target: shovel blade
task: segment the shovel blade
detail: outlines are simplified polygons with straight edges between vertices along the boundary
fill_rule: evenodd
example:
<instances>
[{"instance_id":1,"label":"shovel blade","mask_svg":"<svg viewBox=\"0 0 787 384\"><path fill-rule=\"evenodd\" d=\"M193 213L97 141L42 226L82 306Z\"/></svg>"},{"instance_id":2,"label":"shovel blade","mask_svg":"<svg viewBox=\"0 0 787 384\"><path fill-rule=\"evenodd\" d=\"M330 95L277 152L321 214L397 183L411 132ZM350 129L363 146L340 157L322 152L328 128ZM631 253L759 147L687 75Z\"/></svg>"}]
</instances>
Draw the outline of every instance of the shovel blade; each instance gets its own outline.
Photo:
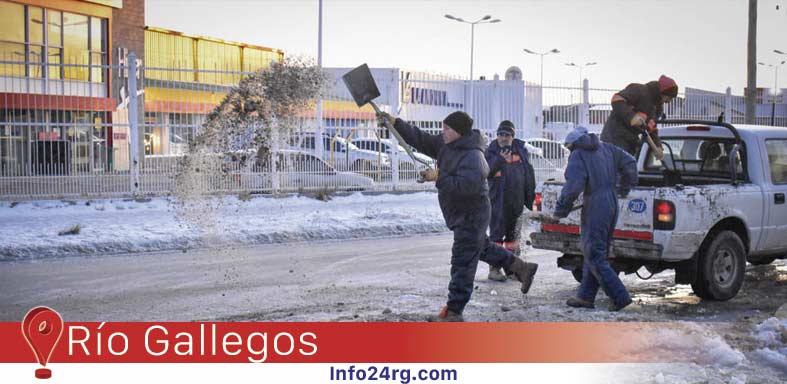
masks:
<instances>
[{"instance_id":1,"label":"shovel blade","mask_svg":"<svg viewBox=\"0 0 787 384\"><path fill-rule=\"evenodd\" d=\"M369 68L366 63L362 65L350 71L341 77L350 92L354 100L359 107L363 106L381 95Z\"/></svg>"}]
</instances>

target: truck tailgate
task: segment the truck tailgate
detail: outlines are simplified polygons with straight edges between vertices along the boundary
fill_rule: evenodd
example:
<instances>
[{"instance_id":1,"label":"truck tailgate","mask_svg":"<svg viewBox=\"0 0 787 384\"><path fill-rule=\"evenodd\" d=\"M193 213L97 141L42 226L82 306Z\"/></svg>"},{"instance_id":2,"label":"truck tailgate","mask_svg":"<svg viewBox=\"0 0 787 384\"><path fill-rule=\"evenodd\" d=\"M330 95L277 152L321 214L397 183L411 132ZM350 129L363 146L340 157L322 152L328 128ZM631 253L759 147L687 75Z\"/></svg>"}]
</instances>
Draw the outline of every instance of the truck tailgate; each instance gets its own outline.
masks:
<instances>
[{"instance_id":1,"label":"truck tailgate","mask_svg":"<svg viewBox=\"0 0 787 384\"><path fill-rule=\"evenodd\" d=\"M618 204L619 212L614 234L614 238L623 239L653 241L653 220L654 188L634 188L626 198L620 198ZM558 224L542 224L542 232L561 232L579 234L579 230L581 210L575 210ZM562 183L545 183L542 190L542 210L549 213L554 212L558 198L562 189ZM583 204L581 196L573 205Z\"/></svg>"}]
</instances>

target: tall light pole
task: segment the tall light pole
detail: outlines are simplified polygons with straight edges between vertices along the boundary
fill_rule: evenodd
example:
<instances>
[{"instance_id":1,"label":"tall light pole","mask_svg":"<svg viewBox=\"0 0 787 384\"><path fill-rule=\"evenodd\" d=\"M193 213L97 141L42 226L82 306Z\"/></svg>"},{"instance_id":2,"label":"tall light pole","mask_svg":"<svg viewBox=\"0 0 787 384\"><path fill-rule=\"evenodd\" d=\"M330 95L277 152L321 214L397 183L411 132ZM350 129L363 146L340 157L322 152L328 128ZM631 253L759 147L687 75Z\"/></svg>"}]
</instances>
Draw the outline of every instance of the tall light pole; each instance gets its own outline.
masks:
<instances>
[{"instance_id":1,"label":"tall light pole","mask_svg":"<svg viewBox=\"0 0 787 384\"><path fill-rule=\"evenodd\" d=\"M561 52L555 48L551 50L541 53L537 52L524 48L523 51L529 54L539 55L541 60L540 61L540 79L539 83L540 95L540 100L542 111L541 115L539 118L541 121L541 125L542 131L544 127L543 120L543 60L545 55L552 54L557 54Z\"/></svg>"},{"instance_id":2,"label":"tall light pole","mask_svg":"<svg viewBox=\"0 0 787 384\"><path fill-rule=\"evenodd\" d=\"M322 135L323 137L322 101L323 102L322 96L321 95L318 101L317 99L316 122L314 141L315 145L315 151L318 156L322 157L324 152ZM322 71L322 43L323 1L319 0L318 5L318 46L317 61L318 66Z\"/></svg>"},{"instance_id":3,"label":"tall light pole","mask_svg":"<svg viewBox=\"0 0 787 384\"><path fill-rule=\"evenodd\" d=\"M579 69L580 89L582 86L582 79L583 81L582 74L582 69L585 67L594 66L592 65L597 65L597 62L590 62L583 64L585 65L576 64L573 62L569 62L571 63L565 63L566 66L570 66L579 68Z\"/></svg>"},{"instance_id":4,"label":"tall light pole","mask_svg":"<svg viewBox=\"0 0 787 384\"><path fill-rule=\"evenodd\" d=\"M761 62L757 64L774 68L774 85L772 99L772 108L771 125L775 127L775 113L776 97L778 93L778 71L779 67L787 62L787 60L783 60L776 64L768 64Z\"/></svg>"},{"instance_id":5,"label":"tall light pole","mask_svg":"<svg viewBox=\"0 0 787 384\"><path fill-rule=\"evenodd\" d=\"M556 48L542 53L537 52L524 48L523 51L530 54L539 55L540 57L540 79L539 86L543 88L543 60L545 55L552 54L557 54L561 52Z\"/></svg>"},{"instance_id":6,"label":"tall light pole","mask_svg":"<svg viewBox=\"0 0 787 384\"><path fill-rule=\"evenodd\" d=\"M473 22L470 22L463 19L447 14L446 13L445 18L456 21L462 23L470 24L471 28L470 62L470 71L469 78L470 82L469 97L469 102L467 107L467 111L471 114L473 114L472 108L473 104L473 70L474 48L474 29L475 25L479 24L492 23L497 23L501 21L500 19L491 19L491 15L487 15Z\"/></svg>"}]
</instances>

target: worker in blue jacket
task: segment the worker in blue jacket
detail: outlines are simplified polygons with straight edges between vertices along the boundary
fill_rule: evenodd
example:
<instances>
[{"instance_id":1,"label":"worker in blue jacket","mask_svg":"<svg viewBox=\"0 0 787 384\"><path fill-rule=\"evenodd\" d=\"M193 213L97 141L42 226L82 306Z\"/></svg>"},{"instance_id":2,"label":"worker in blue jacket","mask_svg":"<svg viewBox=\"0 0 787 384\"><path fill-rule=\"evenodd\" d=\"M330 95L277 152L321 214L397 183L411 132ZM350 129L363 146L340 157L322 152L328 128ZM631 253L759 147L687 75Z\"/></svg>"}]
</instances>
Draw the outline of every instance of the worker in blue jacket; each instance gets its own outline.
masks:
<instances>
[{"instance_id":1,"label":"worker in blue jacket","mask_svg":"<svg viewBox=\"0 0 787 384\"><path fill-rule=\"evenodd\" d=\"M597 292L601 287L611 300L609 311L618 311L629 305L632 300L627 290L609 263L607 257L618 215L618 196L626 196L632 187L636 185L638 178L635 159L628 153L615 145L601 142L595 134L589 134L586 128L580 126L568 134L564 142L571 152L565 174L566 181L562 189L554 214L556 218L566 217L571 211L575 200L583 192L583 205L581 215L581 243L584 259L582 280L577 296L569 299L567 305L573 307L593 308Z\"/></svg>"},{"instance_id":2,"label":"worker in blue jacket","mask_svg":"<svg viewBox=\"0 0 787 384\"><path fill-rule=\"evenodd\" d=\"M497 244L511 251L516 255L520 255L519 234L521 228L517 225L525 207L532 210L536 186L534 170L529 160L528 152L523 141L515 138L515 126L510 120L504 120L499 124L496 140L492 141L485 152L485 157L490 169L488 178L491 206L490 239ZM505 281L506 277L499 269L490 265L488 279L498 281Z\"/></svg>"},{"instance_id":3,"label":"worker in blue jacket","mask_svg":"<svg viewBox=\"0 0 787 384\"><path fill-rule=\"evenodd\" d=\"M538 266L534 263L525 262L510 252L490 241L486 233L490 218L490 205L487 180L489 169L484 156L484 144L480 131L472 129L473 119L463 111L455 111L443 119L442 134L429 134L402 120L381 112L377 118L382 121L387 120L407 143L422 153L437 160L437 169L430 169L420 172L425 181L435 182L439 203L446 225L453 233L450 278L447 303L438 315L429 317L429 321L463 321L463 311L473 292L474 280L479 260L512 272L521 283L521 293L528 293Z\"/></svg>"}]
</instances>

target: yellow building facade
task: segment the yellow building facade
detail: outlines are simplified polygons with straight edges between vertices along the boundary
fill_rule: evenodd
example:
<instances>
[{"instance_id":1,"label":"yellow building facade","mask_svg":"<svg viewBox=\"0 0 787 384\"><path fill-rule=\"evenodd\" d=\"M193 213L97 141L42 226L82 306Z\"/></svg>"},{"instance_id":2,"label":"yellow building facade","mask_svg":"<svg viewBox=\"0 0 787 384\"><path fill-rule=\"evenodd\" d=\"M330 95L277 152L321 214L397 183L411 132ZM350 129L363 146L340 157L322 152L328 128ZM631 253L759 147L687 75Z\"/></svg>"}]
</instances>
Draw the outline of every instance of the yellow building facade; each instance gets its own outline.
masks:
<instances>
[{"instance_id":1,"label":"yellow building facade","mask_svg":"<svg viewBox=\"0 0 787 384\"><path fill-rule=\"evenodd\" d=\"M194 36L155 27L145 27L145 71L144 75L145 125L145 155L179 155L185 151L186 145L204 120L204 116L223 100L230 88L238 84L242 77L247 74L269 66L273 61L280 62L285 55L282 50L200 36Z\"/></svg>"}]
</instances>

